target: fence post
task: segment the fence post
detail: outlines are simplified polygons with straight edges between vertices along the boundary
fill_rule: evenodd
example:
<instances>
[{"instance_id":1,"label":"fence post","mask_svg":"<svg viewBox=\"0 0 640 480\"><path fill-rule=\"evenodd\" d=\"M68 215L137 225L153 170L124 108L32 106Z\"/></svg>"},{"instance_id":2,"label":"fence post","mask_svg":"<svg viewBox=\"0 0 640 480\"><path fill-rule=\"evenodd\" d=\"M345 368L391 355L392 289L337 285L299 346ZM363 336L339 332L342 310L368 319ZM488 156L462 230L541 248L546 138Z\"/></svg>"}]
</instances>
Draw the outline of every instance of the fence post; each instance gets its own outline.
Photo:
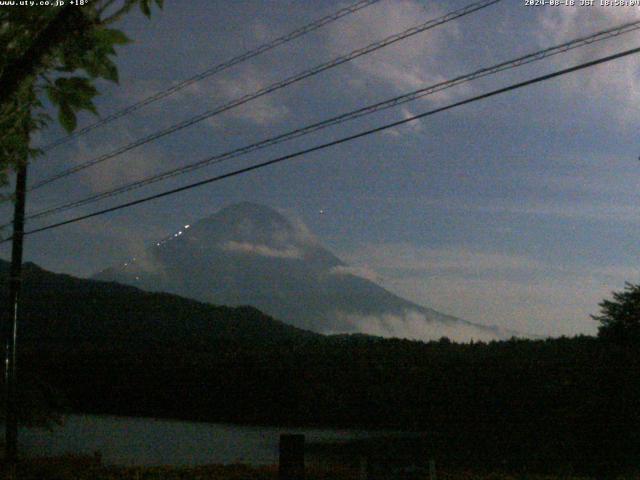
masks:
<instances>
[{"instance_id":1,"label":"fence post","mask_svg":"<svg viewBox=\"0 0 640 480\"><path fill-rule=\"evenodd\" d=\"M435 461L434 459L430 459L429 462L429 476L430 480L437 480L436 473L436 468Z\"/></svg>"},{"instance_id":2,"label":"fence post","mask_svg":"<svg viewBox=\"0 0 640 480\"><path fill-rule=\"evenodd\" d=\"M280 434L279 459L279 480L304 480L305 476L304 451L305 443L305 436L302 434Z\"/></svg>"},{"instance_id":3,"label":"fence post","mask_svg":"<svg viewBox=\"0 0 640 480\"><path fill-rule=\"evenodd\" d=\"M363 455L359 457L359 480L368 480L368 472L367 457Z\"/></svg>"}]
</instances>

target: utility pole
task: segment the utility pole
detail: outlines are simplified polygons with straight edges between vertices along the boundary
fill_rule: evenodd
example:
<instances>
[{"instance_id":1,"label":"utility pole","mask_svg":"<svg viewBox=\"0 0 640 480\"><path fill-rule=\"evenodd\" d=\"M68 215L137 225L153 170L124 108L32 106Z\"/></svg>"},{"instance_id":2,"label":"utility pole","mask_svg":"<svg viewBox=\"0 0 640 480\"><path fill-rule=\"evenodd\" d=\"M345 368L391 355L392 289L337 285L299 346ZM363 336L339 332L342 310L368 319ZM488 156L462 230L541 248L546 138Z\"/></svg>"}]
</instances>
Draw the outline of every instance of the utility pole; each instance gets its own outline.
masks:
<instances>
[{"instance_id":1,"label":"utility pole","mask_svg":"<svg viewBox=\"0 0 640 480\"><path fill-rule=\"evenodd\" d=\"M22 281L22 263L24 228L24 219L26 199L27 159L25 158L23 163L18 166L15 189L15 198L12 243L12 251L9 282L9 294L5 308L5 370L4 374L5 384L5 461L10 465L15 464L17 457L17 450L18 428L16 389L16 352L17 328L20 311L20 297Z\"/></svg>"},{"instance_id":2,"label":"utility pole","mask_svg":"<svg viewBox=\"0 0 640 480\"><path fill-rule=\"evenodd\" d=\"M5 354L4 384L5 388L5 461L13 466L17 459L18 430L16 384L16 347L18 319L20 314L20 298L22 279L22 262L26 192L28 153L17 164L12 242L12 251L8 295L2 312ZM67 2L31 44L28 50L19 58L5 67L0 78L0 107L4 108L17 94L24 82L33 81L46 56L58 45L63 43L68 36L91 28L92 24L79 8ZM26 146L29 145L29 126L25 126ZM71 30L74 21L78 24Z\"/></svg>"}]
</instances>

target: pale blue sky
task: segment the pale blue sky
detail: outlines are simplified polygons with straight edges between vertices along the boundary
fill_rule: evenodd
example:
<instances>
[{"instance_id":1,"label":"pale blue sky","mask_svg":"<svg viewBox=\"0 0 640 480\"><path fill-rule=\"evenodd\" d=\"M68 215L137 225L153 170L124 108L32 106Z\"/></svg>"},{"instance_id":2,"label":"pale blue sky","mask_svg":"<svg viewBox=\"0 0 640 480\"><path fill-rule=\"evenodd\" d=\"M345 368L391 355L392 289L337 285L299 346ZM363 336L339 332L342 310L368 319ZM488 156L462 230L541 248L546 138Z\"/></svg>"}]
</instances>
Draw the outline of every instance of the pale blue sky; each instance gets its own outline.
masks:
<instances>
[{"instance_id":1,"label":"pale blue sky","mask_svg":"<svg viewBox=\"0 0 640 480\"><path fill-rule=\"evenodd\" d=\"M640 218L638 122L640 57L633 56L603 66L446 112L386 133L375 135L243 176L105 216L27 238L26 258L52 270L87 276L166 235L233 202L247 200L278 207L301 219L338 256L367 272L392 291L417 302L472 321L547 335L594 333L597 302L627 281L640 282ZM504 0L498 4L332 70L32 193L29 208L36 210L196 160L367 104L640 17L640 7L525 7L521 0ZM347 4L333 1L168 1L164 10L148 21L137 13L120 25L136 42L119 50L120 88L103 83L99 109L104 115ZM358 47L470 3L458 1L383 0L376 5L214 77L53 152L31 167L32 181L72 165ZM118 198L118 202L165 189L302 148L595 57L640 45L640 34L634 33L473 83L389 111L196 172ZM54 218L58 220L94 210L95 204ZM57 127L42 135L45 142L61 135Z\"/></svg>"}]
</instances>

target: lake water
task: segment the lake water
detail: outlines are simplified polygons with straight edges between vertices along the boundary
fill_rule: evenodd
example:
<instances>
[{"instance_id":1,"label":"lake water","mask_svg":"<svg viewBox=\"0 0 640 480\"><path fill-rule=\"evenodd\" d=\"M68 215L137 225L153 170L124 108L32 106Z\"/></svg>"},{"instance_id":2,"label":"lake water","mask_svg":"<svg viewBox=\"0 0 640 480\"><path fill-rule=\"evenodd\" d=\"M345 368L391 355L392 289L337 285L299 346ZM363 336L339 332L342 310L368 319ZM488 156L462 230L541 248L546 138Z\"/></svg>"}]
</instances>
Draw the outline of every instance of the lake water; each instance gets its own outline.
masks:
<instances>
[{"instance_id":1,"label":"lake water","mask_svg":"<svg viewBox=\"0 0 640 480\"><path fill-rule=\"evenodd\" d=\"M61 455L67 453L80 453L91 454L97 451L101 453L104 464L133 466L142 465L195 465L240 462L253 465L277 464L279 435L283 433L305 433L307 442L347 440L372 437L370 432L347 430L298 429L285 429L274 427L258 427L125 417L88 415L70 415L65 418L64 425L53 430L23 429L20 433L20 444L23 452L40 456Z\"/></svg>"}]
</instances>

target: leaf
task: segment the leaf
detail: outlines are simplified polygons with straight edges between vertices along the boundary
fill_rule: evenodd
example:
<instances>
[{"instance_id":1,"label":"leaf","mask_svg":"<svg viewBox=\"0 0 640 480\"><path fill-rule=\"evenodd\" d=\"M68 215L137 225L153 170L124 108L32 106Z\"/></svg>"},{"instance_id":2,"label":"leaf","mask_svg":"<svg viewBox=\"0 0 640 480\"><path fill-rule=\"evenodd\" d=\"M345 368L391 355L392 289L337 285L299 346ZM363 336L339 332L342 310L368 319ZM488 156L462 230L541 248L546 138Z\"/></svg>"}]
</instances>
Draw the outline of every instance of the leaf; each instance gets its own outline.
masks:
<instances>
[{"instance_id":1,"label":"leaf","mask_svg":"<svg viewBox=\"0 0 640 480\"><path fill-rule=\"evenodd\" d=\"M122 31L114 29L109 29L106 28L102 29L97 29L94 34L94 36L98 41L98 42L108 46L117 45L124 45L130 43L131 41Z\"/></svg>"},{"instance_id":2,"label":"leaf","mask_svg":"<svg viewBox=\"0 0 640 480\"><path fill-rule=\"evenodd\" d=\"M63 72L66 73L70 73L74 71L76 69L68 65L63 65L65 66L57 67L56 66L55 71Z\"/></svg>"},{"instance_id":3,"label":"leaf","mask_svg":"<svg viewBox=\"0 0 640 480\"><path fill-rule=\"evenodd\" d=\"M131 43L131 39L123 32L119 30L115 29L108 29L107 31L111 40L112 44L119 45L123 45Z\"/></svg>"},{"instance_id":4,"label":"leaf","mask_svg":"<svg viewBox=\"0 0 640 480\"><path fill-rule=\"evenodd\" d=\"M45 88L46 93L51 103L55 105L59 105L60 103L60 93L59 89L54 86L48 85Z\"/></svg>"},{"instance_id":5,"label":"leaf","mask_svg":"<svg viewBox=\"0 0 640 480\"><path fill-rule=\"evenodd\" d=\"M104 63L102 72L101 76L107 80L109 80L117 84L119 83L119 77L118 70L115 64L109 60Z\"/></svg>"},{"instance_id":6,"label":"leaf","mask_svg":"<svg viewBox=\"0 0 640 480\"><path fill-rule=\"evenodd\" d=\"M95 115L95 116L99 116L98 115L97 109L93 101L89 101L85 104L84 104L82 108L89 111Z\"/></svg>"},{"instance_id":7,"label":"leaf","mask_svg":"<svg viewBox=\"0 0 640 480\"><path fill-rule=\"evenodd\" d=\"M56 86L60 92L60 103L69 103L72 107L85 108L97 94L97 90L91 83L89 79L82 77L72 77L70 78L60 78L55 81Z\"/></svg>"},{"instance_id":8,"label":"leaf","mask_svg":"<svg viewBox=\"0 0 640 480\"><path fill-rule=\"evenodd\" d=\"M156 3L159 8L162 9L164 4L164 0L156 0Z\"/></svg>"},{"instance_id":9,"label":"leaf","mask_svg":"<svg viewBox=\"0 0 640 480\"><path fill-rule=\"evenodd\" d=\"M54 86L48 89L47 92L51 101L59 107L59 118L60 122L65 129L69 131L73 130L76 125L76 119L75 112L82 110L87 110L97 115L97 111L92 99L97 95L97 90L91 83L89 79L82 77L72 77L70 78L59 78L54 82Z\"/></svg>"},{"instance_id":10,"label":"leaf","mask_svg":"<svg viewBox=\"0 0 640 480\"><path fill-rule=\"evenodd\" d=\"M60 105L59 114L59 119L60 123L65 130L70 133L74 130L77 124L77 121L75 113L67 103Z\"/></svg>"},{"instance_id":11,"label":"leaf","mask_svg":"<svg viewBox=\"0 0 640 480\"><path fill-rule=\"evenodd\" d=\"M149 0L140 0L140 7L142 12L146 17L150 18L151 14L151 8L150 10Z\"/></svg>"}]
</instances>

